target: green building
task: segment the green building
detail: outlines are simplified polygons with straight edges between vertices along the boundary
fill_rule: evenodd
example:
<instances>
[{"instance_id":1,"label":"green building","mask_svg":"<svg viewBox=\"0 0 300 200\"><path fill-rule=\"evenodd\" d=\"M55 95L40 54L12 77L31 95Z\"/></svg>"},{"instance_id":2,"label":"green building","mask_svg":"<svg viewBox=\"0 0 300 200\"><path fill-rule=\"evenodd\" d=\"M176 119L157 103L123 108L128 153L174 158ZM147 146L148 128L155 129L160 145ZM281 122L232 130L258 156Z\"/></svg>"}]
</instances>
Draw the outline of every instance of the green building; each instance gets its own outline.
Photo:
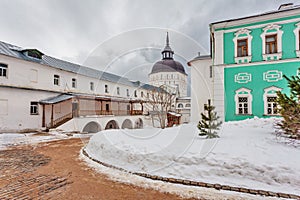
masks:
<instances>
[{"instance_id":1,"label":"green building","mask_svg":"<svg viewBox=\"0 0 300 200\"><path fill-rule=\"evenodd\" d=\"M212 54L210 57L204 56L199 56L188 63L192 68L192 77L194 67L196 71L203 70L203 65L207 60L211 60L211 66L206 66L212 74L205 82L211 86L197 85L198 88L204 87L212 91L210 96L199 98L204 98L203 103L208 99L212 99L217 111L225 121L240 120L256 116L261 117L266 117L278 115L276 100L276 91L282 91L288 94L287 82L283 77L283 75L291 76L300 74L299 67L300 69L300 43L299 39L300 31L300 6L295 6L291 4L280 5L278 10L257 15L241 18L217 22L210 24ZM192 87L198 83L192 79Z\"/></svg>"}]
</instances>

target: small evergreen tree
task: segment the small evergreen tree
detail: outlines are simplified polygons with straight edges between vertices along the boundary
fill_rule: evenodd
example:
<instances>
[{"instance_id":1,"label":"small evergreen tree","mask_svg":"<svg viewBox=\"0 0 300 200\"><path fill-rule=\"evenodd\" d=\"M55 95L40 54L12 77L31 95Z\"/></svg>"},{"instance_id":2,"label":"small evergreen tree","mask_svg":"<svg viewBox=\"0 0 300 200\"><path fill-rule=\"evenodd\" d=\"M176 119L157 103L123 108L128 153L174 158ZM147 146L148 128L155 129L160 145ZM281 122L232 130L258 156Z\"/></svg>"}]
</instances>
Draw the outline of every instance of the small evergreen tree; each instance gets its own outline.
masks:
<instances>
[{"instance_id":1,"label":"small evergreen tree","mask_svg":"<svg viewBox=\"0 0 300 200\"><path fill-rule=\"evenodd\" d=\"M214 112L215 107L211 105L211 101L209 100L208 99L208 104L205 104L204 109L205 109L205 113L201 113L201 121L199 121L198 126L198 128L200 131L199 135L202 136L208 136L205 138L215 138L219 137L217 134L217 130L219 130L219 126L223 123L222 122L217 120L219 120L219 117L216 112Z\"/></svg>"},{"instance_id":2,"label":"small evergreen tree","mask_svg":"<svg viewBox=\"0 0 300 200\"><path fill-rule=\"evenodd\" d=\"M300 77L298 76L293 76L290 78L284 75L284 77L288 82L288 86L290 89L290 97L285 94L281 92L277 92L278 97L277 101L280 107L279 109L280 113L283 118L282 122L278 123L279 128L283 131L284 134L292 138L296 139L300 139Z\"/></svg>"}]
</instances>

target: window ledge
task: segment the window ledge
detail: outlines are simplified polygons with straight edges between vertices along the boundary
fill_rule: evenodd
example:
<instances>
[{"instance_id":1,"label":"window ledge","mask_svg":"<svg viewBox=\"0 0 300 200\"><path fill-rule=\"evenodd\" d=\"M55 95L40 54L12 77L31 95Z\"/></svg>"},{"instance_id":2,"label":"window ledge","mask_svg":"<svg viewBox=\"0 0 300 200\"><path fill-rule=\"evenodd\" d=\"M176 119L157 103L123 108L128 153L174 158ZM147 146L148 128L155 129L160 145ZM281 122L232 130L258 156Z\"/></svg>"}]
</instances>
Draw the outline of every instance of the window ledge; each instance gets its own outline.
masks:
<instances>
[{"instance_id":1,"label":"window ledge","mask_svg":"<svg viewBox=\"0 0 300 200\"><path fill-rule=\"evenodd\" d=\"M269 117L280 117L280 114L265 114L262 116Z\"/></svg>"},{"instance_id":2,"label":"window ledge","mask_svg":"<svg viewBox=\"0 0 300 200\"><path fill-rule=\"evenodd\" d=\"M253 114L234 114L237 116L253 116Z\"/></svg>"},{"instance_id":3,"label":"window ledge","mask_svg":"<svg viewBox=\"0 0 300 200\"><path fill-rule=\"evenodd\" d=\"M280 60L282 57L282 52L278 52L280 53L267 54L263 54L263 60L268 61Z\"/></svg>"},{"instance_id":4,"label":"window ledge","mask_svg":"<svg viewBox=\"0 0 300 200\"><path fill-rule=\"evenodd\" d=\"M238 64L248 63L251 62L252 56L244 56L242 57L235 57L235 62Z\"/></svg>"},{"instance_id":5,"label":"window ledge","mask_svg":"<svg viewBox=\"0 0 300 200\"><path fill-rule=\"evenodd\" d=\"M300 50L296 50L296 56L299 57L300 57Z\"/></svg>"}]
</instances>

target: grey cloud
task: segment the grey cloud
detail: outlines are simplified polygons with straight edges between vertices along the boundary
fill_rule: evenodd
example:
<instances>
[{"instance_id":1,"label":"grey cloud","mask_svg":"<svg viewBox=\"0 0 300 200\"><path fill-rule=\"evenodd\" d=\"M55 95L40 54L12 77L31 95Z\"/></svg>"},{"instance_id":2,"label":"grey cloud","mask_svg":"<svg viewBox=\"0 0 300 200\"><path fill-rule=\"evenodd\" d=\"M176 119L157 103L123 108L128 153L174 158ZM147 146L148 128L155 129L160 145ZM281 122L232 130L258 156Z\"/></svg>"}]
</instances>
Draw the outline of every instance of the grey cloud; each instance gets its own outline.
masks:
<instances>
[{"instance_id":1,"label":"grey cloud","mask_svg":"<svg viewBox=\"0 0 300 200\"><path fill-rule=\"evenodd\" d=\"M20 0L0 0L0 24L1 28L0 35L0 40L24 47L36 48L49 55L76 63L83 64L99 69L106 69L115 73L126 74L131 77L145 79L155 61L161 59L160 52L165 43L165 31L170 31L171 46L175 52L177 58L184 62L195 57L198 51L204 54L209 53L209 23L217 21L251 15L277 9L280 4L287 2L283 0L270 1L252 0L210 0L192 0L188 1L182 0L109 0L42 0L32 0L28 1ZM299 0L290 0L298 5ZM132 70L137 68L139 66L139 70Z\"/></svg>"}]
</instances>

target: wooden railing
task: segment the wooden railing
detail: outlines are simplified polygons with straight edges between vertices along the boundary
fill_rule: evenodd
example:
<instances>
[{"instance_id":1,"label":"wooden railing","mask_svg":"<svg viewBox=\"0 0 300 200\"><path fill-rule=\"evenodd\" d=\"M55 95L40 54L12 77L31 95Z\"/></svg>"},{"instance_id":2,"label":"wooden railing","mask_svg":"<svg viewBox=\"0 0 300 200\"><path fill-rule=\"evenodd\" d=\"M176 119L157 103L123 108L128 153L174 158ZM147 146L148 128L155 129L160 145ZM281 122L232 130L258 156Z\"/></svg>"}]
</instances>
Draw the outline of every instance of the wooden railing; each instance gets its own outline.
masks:
<instances>
[{"instance_id":1,"label":"wooden railing","mask_svg":"<svg viewBox=\"0 0 300 200\"><path fill-rule=\"evenodd\" d=\"M79 116L97 115L110 115L121 116L138 115L142 115L143 113L143 111L141 110L131 110L133 111L127 110L108 110L110 111L102 110L79 110L78 115L79 113Z\"/></svg>"}]
</instances>

